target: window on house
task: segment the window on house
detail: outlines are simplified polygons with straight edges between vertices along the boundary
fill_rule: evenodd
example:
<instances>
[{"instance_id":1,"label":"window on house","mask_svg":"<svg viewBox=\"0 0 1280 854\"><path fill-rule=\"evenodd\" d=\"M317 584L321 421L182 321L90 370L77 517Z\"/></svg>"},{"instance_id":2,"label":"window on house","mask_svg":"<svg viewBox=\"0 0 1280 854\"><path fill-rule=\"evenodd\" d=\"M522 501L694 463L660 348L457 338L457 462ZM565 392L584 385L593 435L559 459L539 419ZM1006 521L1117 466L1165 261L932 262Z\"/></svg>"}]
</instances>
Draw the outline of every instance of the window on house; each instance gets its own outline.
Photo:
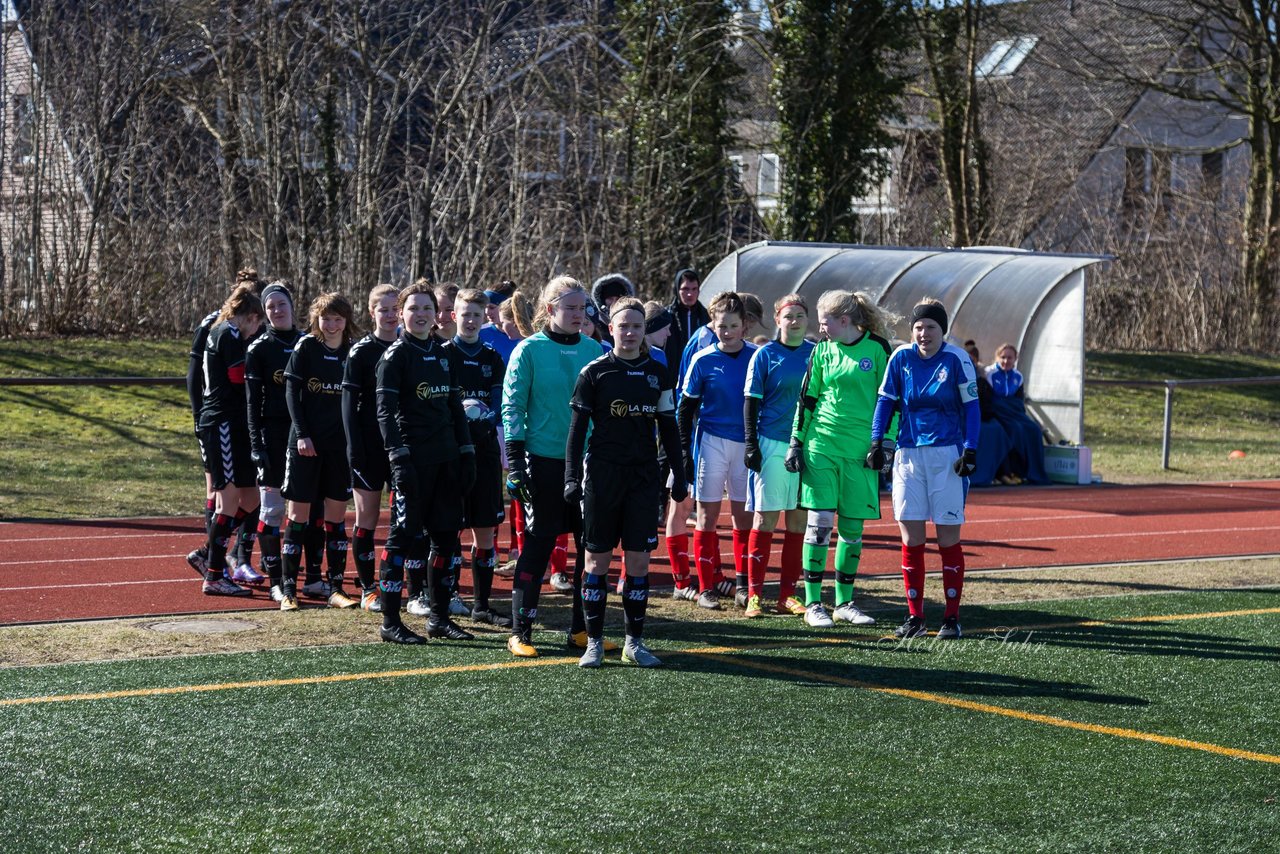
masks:
<instances>
[{"instance_id":1,"label":"window on house","mask_svg":"<svg viewBox=\"0 0 1280 854\"><path fill-rule=\"evenodd\" d=\"M780 191L780 166L778 154L767 152L760 155L757 179L757 195L762 198L776 198Z\"/></svg>"},{"instance_id":2,"label":"window on house","mask_svg":"<svg viewBox=\"0 0 1280 854\"><path fill-rule=\"evenodd\" d=\"M1201 155L1200 160L1202 191L1207 198L1217 199L1221 193L1223 175L1224 157L1222 151L1216 152L1207 152Z\"/></svg>"},{"instance_id":3,"label":"window on house","mask_svg":"<svg viewBox=\"0 0 1280 854\"><path fill-rule=\"evenodd\" d=\"M566 127L562 117L554 113L534 113L525 117L519 134L520 148L517 155L523 165L522 174L524 178L532 180L560 180L562 176L566 152Z\"/></svg>"},{"instance_id":4,"label":"window on house","mask_svg":"<svg viewBox=\"0 0 1280 854\"><path fill-rule=\"evenodd\" d=\"M871 177L864 196L853 198L853 209L860 214L890 214L895 212L893 200L894 163L891 150L877 148L876 153L882 164Z\"/></svg>"},{"instance_id":5,"label":"window on house","mask_svg":"<svg viewBox=\"0 0 1280 854\"><path fill-rule=\"evenodd\" d=\"M30 93L15 95L13 103L13 138L12 161L14 166L30 166L35 160L35 120L34 99Z\"/></svg>"},{"instance_id":6,"label":"window on house","mask_svg":"<svg viewBox=\"0 0 1280 854\"><path fill-rule=\"evenodd\" d=\"M976 77L984 78L1008 76L1014 74L1038 41L1038 36L1025 35L1010 39L1003 39L994 43L978 64L975 70Z\"/></svg>"},{"instance_id":7,"label":"window on house","mask_svg":"<svg viewBox=\"0 0 1280 854\"><path fill-rule=\"evenodd\" d=\"M1163 207L1170 204L1173 175L1173 158L1170 152L1158 151L1137 147L1125 148L1125 175L1122 202L1123 207L1131 210L1154 202Z\"/></svg>"}]
</instances>

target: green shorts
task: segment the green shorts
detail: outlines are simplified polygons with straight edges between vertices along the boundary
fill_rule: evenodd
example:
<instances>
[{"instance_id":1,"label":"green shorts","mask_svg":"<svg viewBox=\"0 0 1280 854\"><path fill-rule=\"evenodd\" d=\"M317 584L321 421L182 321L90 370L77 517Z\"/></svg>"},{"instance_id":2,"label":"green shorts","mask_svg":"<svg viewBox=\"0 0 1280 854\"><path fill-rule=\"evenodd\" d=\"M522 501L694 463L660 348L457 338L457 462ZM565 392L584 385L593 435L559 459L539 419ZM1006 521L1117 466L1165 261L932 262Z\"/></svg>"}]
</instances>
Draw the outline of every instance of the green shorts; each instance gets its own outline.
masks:
<instances>
[{"instance_id":1,"label":"green shorts","mask_svg":"<svg viewBox=\"0 0 1280 854\"><path fill-rule=\"evenodd\" d=\"M868 520L880 518L879 483L878 472L865 467L863 458L835 457L820 453L805 451L805 470L801 473L800 503L803 508L814 510L835 510L839 517Z\"/></svg>"}]
</instances>

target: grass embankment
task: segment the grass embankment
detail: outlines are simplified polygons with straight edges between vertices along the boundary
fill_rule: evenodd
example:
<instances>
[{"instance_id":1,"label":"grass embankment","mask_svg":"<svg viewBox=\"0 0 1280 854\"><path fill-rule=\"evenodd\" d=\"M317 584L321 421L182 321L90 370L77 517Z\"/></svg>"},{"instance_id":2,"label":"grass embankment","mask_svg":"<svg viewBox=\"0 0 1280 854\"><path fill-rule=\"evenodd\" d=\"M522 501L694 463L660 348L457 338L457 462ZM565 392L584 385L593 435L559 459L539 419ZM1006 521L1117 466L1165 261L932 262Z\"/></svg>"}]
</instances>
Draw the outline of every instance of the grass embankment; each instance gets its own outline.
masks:
<instances>
[{"instance_id":1,"label":"grass embankment","mask_svg":"<svg viewBox=\"0 0 1280 854\"><path fill-rule=\"evenodd\" d=\"M202 475L184 388L175 387L44 387L0 388L0 423L5 424L0 463L6 487L0 494L0 518L185 514L197 512L202 503ZM1085 440L1092 447L1094 471L1110 482L1190 481L1280 476L1280 385L1180 389L1175 393L1172 471L1159 469L1164 389L1087 386L1085 400ZM0 376L179 376L186 373L187 340L74 340L0 341ZM1120 353L1090 353L1086 368L1090 378L1148 379L1280 375L1280 358ZM1248 454L1244 461L1227 460L1228 451L1239 448Z\"/></svg>"}]
</instances>

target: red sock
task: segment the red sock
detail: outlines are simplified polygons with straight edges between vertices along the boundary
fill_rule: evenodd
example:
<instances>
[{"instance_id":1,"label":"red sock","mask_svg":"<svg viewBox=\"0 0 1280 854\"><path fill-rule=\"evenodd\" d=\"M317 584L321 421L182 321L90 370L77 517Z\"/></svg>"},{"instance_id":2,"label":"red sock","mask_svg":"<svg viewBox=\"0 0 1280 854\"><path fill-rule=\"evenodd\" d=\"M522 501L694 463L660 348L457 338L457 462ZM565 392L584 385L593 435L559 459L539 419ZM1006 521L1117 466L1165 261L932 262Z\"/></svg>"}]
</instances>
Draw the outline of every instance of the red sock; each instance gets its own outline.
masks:
<instances>
[{"instance_id":1,"label":"red sock","mask_svg":"<svg viewBox=\"0 0 1280 854\"><path fill-rule=\"evenodd\" d=\"M785 602L787 598L794 595L797 583L802 573L804 532L789 532L784 533L783 547L781 557L781 571L779 587L779 602Z\"/></svg>"},{"instance_id":2,"label":"red sock","mask_svg":"<svg viewBox=\"0 0 1280 854\"><path fill-rule=\"evenodd\" d=\"M564 573L567 566L567 549L570 536L566 533L558 536L556 540L554 549L551 558L551 564L553 572L557 572Z\"/></svg>"},{"instance_id":3,"label":"red sock","mask_svg":"<svg viewBox=\"0 0 1280 854\"><path fill-rule=\"evenodd\" d=\"M517 550L524 551L525 529L525 518L520 502L514 500L511 502L514 531L514 544Z\"/></svg>"},{"instance_id":4,"label":"red sock","mask_svg":"<svg viewBox=\"0 0 1280 854\"><path fill-rule=\"evenodd\" d=\"M902 571L910 616L924 618L924 605L923 594L925 575L925 545L909 546L904 544L902 548Z\"/></svg>"},{"instance_id":5,"label":"red sock","mask_svg":"<svg viewBox=\"0 0 1280 854\"><path fill-rule=\"evenodd\" d=\"M694 555L696 562L696 569L700 589L705 591L713 588L717 582L718 568L719 540L717 532L696 530L692 534Z\"/></svg>"},{"instance_id":6,"label":"red sock","mask_svg":"<svg viewBox=\"0 0 1280 854\"><path fill-rule=\"evenodd\" d=\"M767 568L769 563L773 532L753 529L749 532L748 545L748 590L750 595L762 595Z\"/></svg>"},{"instance_id":7,"label":"red sock","mask_svg":"<svg viewBox=\"0 0 1280 854\"><path fill-rule=\"evenodd\" d=\"M749 570L748 547L749 543L750 529L740 529L734 528L732 534L733 552L735 575L735 580L740 582L746 580Z\"/></svg>"},{"instance_id":8,"label":"red sock","mask_svg":"<svg viewBox=\"0 0 1280 854\"><path fill-rule=\"evenodd\" d=\"M689 534L666 536L666 544L673 577L676 587L681 588L687 587L690 581L689 548Z\"/></svg>"},{"instance_id":9,"label":"red sock","mask_svg":"<svg viewBox=\"0 0 1280 854\"><path fill-rule=\"evenodd\" d=\"M965 568L965 564L962 546L958 543L947 547L939 547L942 565L942 573L945 597L945 605L944 618L958 617L958 613L962 594Z\"/></svg>"}]
</instances>

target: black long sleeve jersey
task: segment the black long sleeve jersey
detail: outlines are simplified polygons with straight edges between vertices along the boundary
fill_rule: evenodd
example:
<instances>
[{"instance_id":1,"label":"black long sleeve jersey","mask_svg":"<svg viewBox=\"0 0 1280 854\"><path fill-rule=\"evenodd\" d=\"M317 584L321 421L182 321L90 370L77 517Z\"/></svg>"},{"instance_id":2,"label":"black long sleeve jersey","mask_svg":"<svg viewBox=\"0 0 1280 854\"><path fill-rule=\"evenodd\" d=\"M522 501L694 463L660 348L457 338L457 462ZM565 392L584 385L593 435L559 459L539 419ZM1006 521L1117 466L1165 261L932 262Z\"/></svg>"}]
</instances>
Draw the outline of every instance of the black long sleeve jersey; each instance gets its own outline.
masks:
<instances>
[{"instance_id":1,"label":"black long sleeve jersey","mask_svg":"<svg viewBox=\"0 0 1280 854\"><path fill-rule=\"evenodd\" d=\"M443 462L460 456L460 447L472 445L461 403L462 397L457 375L457 363L446 352L443 344L433 336L422 340L407 335L390 346L377 366L378 419L386 451L408 446L415 448L415 458L424 462Z\"/></svg>"},{"instance_id":2,"label":"black long sleeve jersey","mask_svg":"<svg viewBox=\"0 0 1280 854\"><path fill-rule=\"evenodd\" d=\"M256 447L261 437L261 431L267 421L287 421L290 417L286 396L286 379L285 374L289 361L302 333L295 329L281 330L269 329L251 342L247 350L245 364L245 380L247 393L249 430Z\"/></svg>"},{"instance_id":3,"label":"black long sleeve jersey","mask_svg":"<svg viewBox=\"0 0 1280 854\"><path fill-rule=\"evenodd\" d=\"M248 342L234 325L226 321L213 325L206 340L203 363L203 389L199 423L200 427L212 427L222 423L247 424L247 411L245 385L245 359Z\"/></svg>"},{"instance_id":4,"label":"black long sleeve jersey","mask_svg":"<svg viewBox=\"0 0 1280 854\"><path fill-rule=\"evenodd\" d=\"M291 442L301 438L310 438L317 450L345 452L346 443L341 414L342 382L350 345L345 343L334 349L329 348L316 335L308 334L299 338L285 370L287 400L293 426Z\"/></svg>"},{"instance_id":5,"label":"black long sleeve jersey","mask_svg":"<svg viewBox=\"0 0 1280 854\"><path fill-rule=\"evenodd\" d=\"M657 456L655 429L660 416L672 417L674 413L672 381L669 370L646 354L633 361L623 360L612 351L588 364L579 375L570 404L573 409L590 416L592 427L587 455L600 457L620 466L656 464Z\"/></svg>"},{"instance_id":6,"label":"black long sleeve jersey","mask_svg":"<svg viewBox=\"0 0 1280 854\"><path fill-rule=\"evenodd\" d=\"M378 364L393 342L384 341L371 334L361 339L351 348L342 382L344 393L344 424L349 435L354 431L362 438L380 436L377 414L376 374ZM373 442L372 438L364 438L368 442Z\"/></svg>"},{"instance_id":7,"label":"black long sleeve jersey","mask_svg":"<svg viewBox=\"0 0 1280 854\"><path fill-rule=\"evenodd\" d=\"M474 399L486 405L494 415L491 419L471 424L471 435L478 445L496 447L497 437L496 425L501 406L501 396L505 373L505 365L500 354L491 346L480 341L468 344L456 337L445 344L445 351L456 371L462 399Z\"/></svg>"}]
</instances>

